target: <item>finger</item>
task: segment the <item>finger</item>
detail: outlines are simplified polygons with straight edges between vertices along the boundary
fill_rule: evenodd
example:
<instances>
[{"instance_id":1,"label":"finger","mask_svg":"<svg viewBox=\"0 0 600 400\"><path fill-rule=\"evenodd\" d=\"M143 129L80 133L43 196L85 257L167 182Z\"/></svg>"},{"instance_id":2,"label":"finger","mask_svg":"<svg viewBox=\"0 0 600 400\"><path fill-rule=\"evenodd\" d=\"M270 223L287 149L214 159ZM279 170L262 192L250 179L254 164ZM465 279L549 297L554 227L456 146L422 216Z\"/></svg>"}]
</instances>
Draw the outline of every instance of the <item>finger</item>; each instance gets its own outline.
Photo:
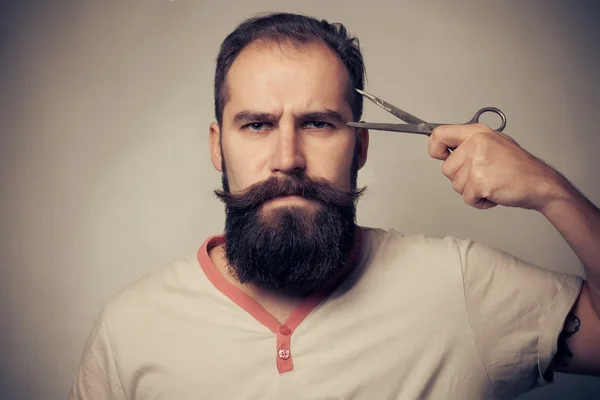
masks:
<instances>
[{"instance_id":1,"label":"finger","mask_svg":"<svg viewBox=\"0 0 600 400\"><path fill-rule=\"evenodd\" d=\"M454 190L458 193L462 195L468 182L470 172L469 169L470 169L468 165L466 165L459 169L452 180L452 186Z\"/></svg>"},{"instance_id":2,"label":"finger","mask_svg":"<svg viewBox=\"0 0 600 400\"><path fill-rule=\"evenodd\" d=\"M444 146L444 147L438 145L437 144L435 149L433 149L431 145L430 145L428 150L429 154L432 158L444 161L445 160L451 155L451 152L449 148Z\"/></svg>"},{"instance_id":3,"label":"finger","mask_svg":"<svg viewBox=\"0 0 600 400\"><path fill-rule=\"evenodd\" d=\"M463 201L473 207L479 209L488 209L496 206L497 204L480 195L478 189L477 191L476 185L468 181L464 188L462 194Z\"/></svg>"},{"instance_id":4,"label":"finger","mask_svg":"<svg viewBox=\"0 0 600 400\"><path fill-rule=\"evenodd\" d=\"M452 181L454 180L456 173L464 167L468 160L469 152L463 147L459 147L450 154L445 160L442 165L442 173Z\"/></svg>"},{"instance_id":5,"label":"finger","mask_svg":"<svg viewBox=\"0 0 600 400\"><path fill-rule=\"evenodd\" d=\"M489 209L494 207L498 205L498 204L491 201L487 199L485 199L485 200L481 206L478 208L483 209Z\"/></svg>"},{"instance_id":6,"label":"finger","mask_svg":"<svg viewBox=\"0 0 600 400\"><path fill-rule=\"evenodd\" d=\"M471 184L467 183L463 189L462 196L463 201L469 205L477 208L477 204L480 202L480 198L477 194L477 192L474 188L474 184L472 182Z\"/></svg>"},{"instance_id":7,"label":"finger","mask_svg":"<svg viewBox=\"0 0 600 400\"><path fill-rule=\"evenodd\" d=\"M471 133L472 129L469 125L443 125L435 128L429 138L428 145L428 151L430 156L435 159L446 160L450 155L449 148L456 148L465 141Z\"/></svg>"}]
</instances>

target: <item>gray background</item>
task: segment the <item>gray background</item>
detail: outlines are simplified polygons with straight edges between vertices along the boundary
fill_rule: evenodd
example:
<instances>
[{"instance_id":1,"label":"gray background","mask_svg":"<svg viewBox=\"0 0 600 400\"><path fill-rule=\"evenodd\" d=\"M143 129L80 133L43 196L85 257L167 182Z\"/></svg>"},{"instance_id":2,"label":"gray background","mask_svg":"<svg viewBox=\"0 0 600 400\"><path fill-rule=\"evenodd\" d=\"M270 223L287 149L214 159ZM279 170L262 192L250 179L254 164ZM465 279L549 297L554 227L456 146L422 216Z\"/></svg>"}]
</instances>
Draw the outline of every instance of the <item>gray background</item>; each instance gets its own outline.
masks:
<instances>
[{"instance_id":1,"label":"gray background","mask_svg":"<svg viewBox=\"0 0 600 400\"><path fill-rule=\"evenodd\" d=\"M598 114L600 109L599 9L595 2L561 1L290 1L139 1L60 1L3 3L1 24L0 131L0 235L1 399L66 399L88 331L102 305L122 288L154 268L195 249L209 235L222 231L223 207L211 194L221 181L209 162L208 125L213 119L212 89L215 57L221 42L240 20L263 11L297 11L345 23L360 38L368 71L368 90L431 122L464 122L481 106L495 105L509 117L507 130L522 146L560 170L596 204L600 203ZM428 158L425 137L372 131L369 159L358 180L370 188L359 207L359 223L413 233L467 237L498 247L546 268L582 274L582 266L562 238L540 214L502 207L482 212L465 205L440 171L440 161ZM558 375L556 384L526 395L531 399L600 398L600 379ZM393 121L392 117L366 102L365 120Z\"/></svg>"}]
</instances>

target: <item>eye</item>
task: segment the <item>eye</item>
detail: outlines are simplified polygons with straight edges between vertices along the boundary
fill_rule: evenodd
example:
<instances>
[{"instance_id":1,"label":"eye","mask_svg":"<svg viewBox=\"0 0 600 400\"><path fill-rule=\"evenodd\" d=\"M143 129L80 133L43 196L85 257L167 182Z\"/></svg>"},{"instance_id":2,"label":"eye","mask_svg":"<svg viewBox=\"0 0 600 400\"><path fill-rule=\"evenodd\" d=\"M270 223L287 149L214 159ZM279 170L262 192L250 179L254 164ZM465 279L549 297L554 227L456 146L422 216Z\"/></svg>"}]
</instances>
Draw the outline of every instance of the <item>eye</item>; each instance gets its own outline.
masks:
<instances>
[{"instance_id":1,"label":"eye","mask_svg":"<svg viewBox=\"0 0 600 400\"><path fill-rule=\"evenodd\" d=\"M252 132L258 132L266 130L269 128L268 123L262 122L254 122L243 126L242 129L244 130L248 130Z\"/></svg>"},{"instance_id":2,"label":"eye","mask_svg":"<svg viewBox=\"0 0 600 400\"><path fill-rule=\"evenodd\" d=\"M306 123L305 122L305 126L310 129L316 129L333 128L333 125L329 123L322 121L310 121Z\"/></svg>"}]
</instances>

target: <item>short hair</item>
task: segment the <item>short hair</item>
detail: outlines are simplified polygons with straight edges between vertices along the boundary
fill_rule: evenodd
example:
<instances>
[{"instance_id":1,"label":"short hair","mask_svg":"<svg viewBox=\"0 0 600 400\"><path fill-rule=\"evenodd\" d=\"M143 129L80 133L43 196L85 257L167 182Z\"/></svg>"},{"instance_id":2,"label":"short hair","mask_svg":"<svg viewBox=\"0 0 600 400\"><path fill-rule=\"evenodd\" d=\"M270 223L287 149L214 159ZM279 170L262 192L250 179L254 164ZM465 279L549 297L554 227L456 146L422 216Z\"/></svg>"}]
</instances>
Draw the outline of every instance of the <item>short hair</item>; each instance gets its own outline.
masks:
<instances>
[{"instance_id":1,"label":"short hair","mask_svg":"<svg viewBox=\"0 0 600 400\"><path fill-rule=\"evenodd\" d=\"M349 79L346 96L355 121L360 120L363 110L363 98L353 88L364 89L364 82L366 73L358 39L348 33L347 29L340 23L334 23L299 14L285 13L268 13L247 19L238 25L225 39L221 45L217 59L214 86L214 100L215 114L218 124L222 126L223 111L228 98L226 82L227 73L237 57L244 48L255 41L262 41L280 43L289 42L300 46L314 41L321 41L329 46L338 56L348 71Z\"/></svg>"}]
</instances>

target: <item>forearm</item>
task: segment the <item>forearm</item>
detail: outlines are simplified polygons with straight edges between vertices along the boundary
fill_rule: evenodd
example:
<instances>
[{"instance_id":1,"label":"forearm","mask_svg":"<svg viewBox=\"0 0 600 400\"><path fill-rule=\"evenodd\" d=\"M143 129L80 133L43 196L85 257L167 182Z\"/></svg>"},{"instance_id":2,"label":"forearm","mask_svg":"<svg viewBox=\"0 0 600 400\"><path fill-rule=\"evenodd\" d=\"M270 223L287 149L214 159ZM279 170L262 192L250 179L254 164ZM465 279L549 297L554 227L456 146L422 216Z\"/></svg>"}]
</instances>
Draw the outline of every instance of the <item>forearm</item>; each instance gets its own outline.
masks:
<instances>
[{"instance_id":1,"label":"forearm","mask_svg":"<svg viewBox=\"0 0 600 400\"><path fill-rule=\"evenodd\" d=\"M563 177L559 176L556 181L553 198L540 211L552 224L559 232L567 242L584 265L591 297L596 314L600 317L600 209L593 204Z\"/></svg>"}]
</instances>

